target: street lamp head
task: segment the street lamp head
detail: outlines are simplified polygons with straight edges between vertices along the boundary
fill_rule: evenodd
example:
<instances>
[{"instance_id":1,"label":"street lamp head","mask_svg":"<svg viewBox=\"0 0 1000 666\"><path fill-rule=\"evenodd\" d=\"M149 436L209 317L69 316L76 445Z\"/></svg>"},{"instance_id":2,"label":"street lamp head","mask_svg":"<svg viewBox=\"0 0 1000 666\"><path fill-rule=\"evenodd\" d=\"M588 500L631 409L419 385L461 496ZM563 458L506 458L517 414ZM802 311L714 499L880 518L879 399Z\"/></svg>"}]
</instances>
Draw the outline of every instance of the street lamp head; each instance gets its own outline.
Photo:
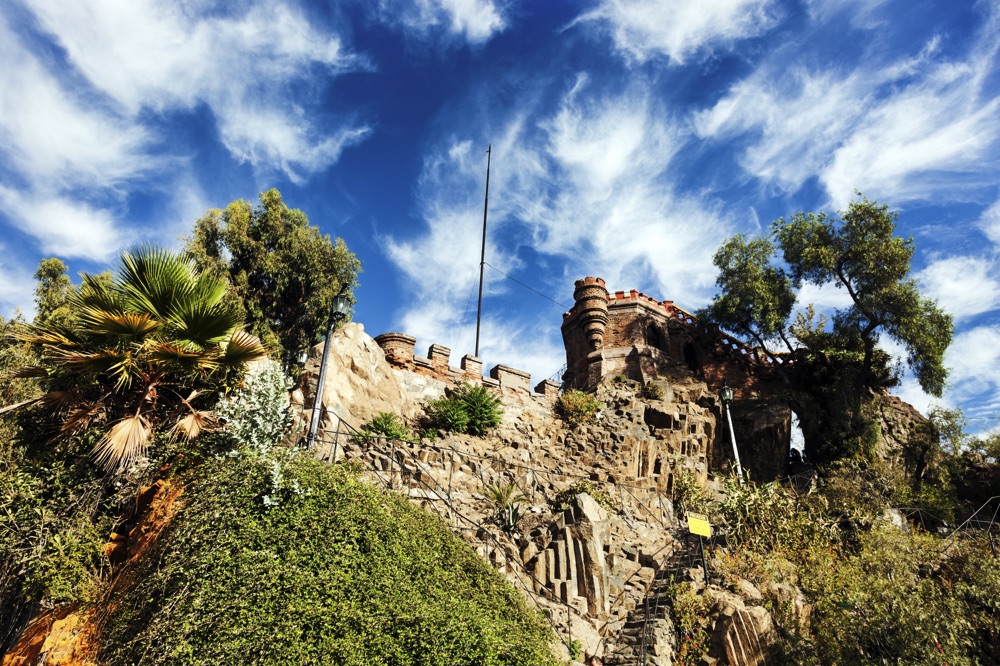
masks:
<instances>
[{"instance_id":1,"label":"street lamp head","mask_svg":"<svg viewBox=\"0 0 1000 666\"><path fill-rule=\"evenodd\" d=\"M734 396L734 392L732 388L728 386L728 384L724 379L724 384L720 391L720 398L724 405L729 405L732 401Z\"/></svg>"},{"instance_id":2,"label":"street lamp head","mask_svg":"<svg viewBox=\"0 0 1000 666\"><path fill-rule=\"evenodd\" d=\"M337 319L343 319L347 314L351 306L350 296L346 292L342 292L333 298L331 310L331 316Z\"/></svg>"},{"instance_id":3,"label":"street lamp head","mask_svg":"<svg viewBox=\"0 0 1000 666\"><path fill-rule=\"evenodd\" d=\"M304 365L307 361L309 352L305 348L299 352L297 359L299 364L300 365Z\"/></svg>"}]
</instances>

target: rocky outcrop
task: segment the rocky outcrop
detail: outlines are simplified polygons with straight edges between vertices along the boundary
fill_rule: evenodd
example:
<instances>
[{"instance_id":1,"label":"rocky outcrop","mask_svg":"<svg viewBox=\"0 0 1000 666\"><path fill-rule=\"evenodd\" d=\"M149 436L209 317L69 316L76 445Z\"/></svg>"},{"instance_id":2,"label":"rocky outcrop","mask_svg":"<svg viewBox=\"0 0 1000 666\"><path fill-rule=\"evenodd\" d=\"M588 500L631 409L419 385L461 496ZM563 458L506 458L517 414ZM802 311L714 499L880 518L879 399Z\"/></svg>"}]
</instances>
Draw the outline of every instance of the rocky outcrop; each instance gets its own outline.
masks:
<instances>
[{"instance_id":1,"label":"rocky outcrop","mask_svg":"<svg viewBox=\"0 0 1000 666\"><path fill-rule=\"evenodd\" d=\"M725 664L732 666L762 666L768 663L769 648L777 640L777 634L771 614L760 605L748 605L744 598L730 591L709 587L702 593L713 602L710 613L711 644L710 656ZM755 592L756 602L763 598L748 581L742 582Z\"/></svg>"},{"instance_id":2,"label":"rocky outcrop","mask_svg":"<svg viewBox=\"0 0 1000 666\"><path fill-rule=\"evenodd\" d=\"M601 508L589 494L581 493L574 499L573 504L548 527L549 541L539 553L536 541L526 542L522 557L535 551L526 561L526 570L533 575L537 592L543 587L556 590L560 598L565 604L575 607L580 613L601 621L607 618L609 607L609 572L605 557L609 518L608 512Z\"/></svg>"},{"instance_id":3,"label":"rocky outcrop","mask_svg":"<svg viewBox=\"0 0 1000 666\"><path fill-rule=\"evenodd\" d=\"M484 437L441 433L444 439L384 442L338 438L339 455L365 460L373 479L399 490L452 523L459 534L543 608L563 642L575 642L585 661L595 657L623 665L645 657L647 663L670 666L677 644L670 608L671 579L657 575L678 550L678 529L671 498L680 475L692 476L715 492L720 488L709 472L726 468L730 449L718 397L704 381L682 372L652 382L660 391L648 390L632 380L607 382L595 392L603 407L592 423L572 425L554 416L552 396L528 390L525 378L499 365L493 381L483 377L481 382L502 397L504 413L500 426ZM356 428L383 410L416 420L426 402L440 396L454 383L476 379L447 366L445 351L432 348L429 369L408 370L412 340L384 335L381 348L357 324L345 326L333 339L324 400L333 420L340 416ZM761 604L711 587L717 663L763 664L773 625ZM785 464L781 412L769 418L767 408L751 410L753 420L739 426L753 429L755 440L778 443L745 453L744 464L774 471ZM525 517L513 533L506 533L494 519L496 508L487 498L489 488L499 483L517 484ZM608 509L586 493L577 494L566 511L554 509L555 495L586 481ZM321 351L318 346L306 367L304 386L308 406ZM393 365L386 361L386 352L396 355Z\"/></svg>"},{"instance_id":4,"label":"rocky outcrop","mask_svg":"<svg viewBox=\"0 0 1000 666\"><path fill-rule=\"evenodd\" d=\"M356 423L364 423L380 412L392 412L404 417L413 417L419 412L420 392L407 392L386 359L383 350L365 331L361 324L352 322L337 330L331 339L328 364L323 395L324 406L333 413L347 415ZM300 379L300 391L292 400L311 408L324 346L320 344L312 348Z\"/></svg>"}]
</instances>

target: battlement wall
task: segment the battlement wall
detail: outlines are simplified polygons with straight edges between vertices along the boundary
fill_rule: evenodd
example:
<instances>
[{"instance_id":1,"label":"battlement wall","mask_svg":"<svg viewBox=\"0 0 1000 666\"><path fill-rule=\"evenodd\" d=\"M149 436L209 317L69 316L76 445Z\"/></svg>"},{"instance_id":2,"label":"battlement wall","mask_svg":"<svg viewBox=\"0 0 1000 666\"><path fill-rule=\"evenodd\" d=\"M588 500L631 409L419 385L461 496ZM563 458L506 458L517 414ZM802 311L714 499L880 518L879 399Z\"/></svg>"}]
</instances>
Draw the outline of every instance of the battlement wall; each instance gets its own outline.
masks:
<instances>
[{"instance_id":1,"label":"battlement wall","mask_svg":"<svg viewBox=\"0 0 1000 666\"><path fill-rule=\"evenodd\" d=\"M767 390L760 382L769 375L770 360L763 354L720 330L702 325L694 315L679 307L671 300L659 300L635 289L609 292L603 278L587 277L575 282L574 307L563 315L562 331L567 357L567 383L578 388L593 388L606 377L621 374L643 382L673 374L675 369L704 380L714 387L726 382L735 389L740 398L758 398Z\"/></svg>"},{"instance_id":2,"label":"battlement wall","mask_svg":"<svg viewBox=\"0 0 1000 666\"><path fill-rule=\"evenodd\" d=\"M462 357L458 368L450 365L451 349L438 344L429 345L427 357L415 356L416 338L398 331L376 335L375 340L385 353L386 359L392 367L452 384L464 382L481 384L494 389L505 396L535 396L554 400L558 397L561 384L551 380L545 380L535 385L532 391L530 373L504 365L497 365L490 369L488 377L483 375L483 361L477 357L467 354Z\"/></svg>"}]
</instances>

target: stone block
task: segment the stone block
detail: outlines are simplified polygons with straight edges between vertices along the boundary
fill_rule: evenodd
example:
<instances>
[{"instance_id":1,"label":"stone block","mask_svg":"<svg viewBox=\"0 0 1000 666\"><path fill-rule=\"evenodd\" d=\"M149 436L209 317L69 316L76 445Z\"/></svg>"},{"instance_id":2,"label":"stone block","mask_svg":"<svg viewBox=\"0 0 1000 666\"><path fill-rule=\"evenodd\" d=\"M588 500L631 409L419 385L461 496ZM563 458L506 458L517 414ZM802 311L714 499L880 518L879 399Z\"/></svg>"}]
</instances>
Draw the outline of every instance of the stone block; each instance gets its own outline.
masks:
<instances>
[{"instance_id":1,"label":"stone block","mask_svg":"<svg viewBox=\"0 0 1000 666\"><path fill-rule=\"evenodd\" d=\"M498 381L502 391L505 393L530 393L530 374L524 371L519 370L502 365L496 365L490 371L490 377Z\"/></svg>"},{"instance_id":2,"label":"stone block","mask_svg":"<svg viewBox=\"0 0 1000 666\"><path fill-rule=\"evenodd\" d=\"M461 368L464 373L474 379L480 382L483 378L482 371L483 364L482 360L474 356L466 354L461 358Z\"/></svg>"},{"instance_id":3,"label":"stone block","mask_svg":"<svg viewBox=\"0 0 1000 666\"><path fill-rule=\"evenodd\" d=\"M428 356L431 366L435 373L446 375L449 371L449 364L451 349L438 344L433 344L429 347Z\"/></svg>"}]
</instances>

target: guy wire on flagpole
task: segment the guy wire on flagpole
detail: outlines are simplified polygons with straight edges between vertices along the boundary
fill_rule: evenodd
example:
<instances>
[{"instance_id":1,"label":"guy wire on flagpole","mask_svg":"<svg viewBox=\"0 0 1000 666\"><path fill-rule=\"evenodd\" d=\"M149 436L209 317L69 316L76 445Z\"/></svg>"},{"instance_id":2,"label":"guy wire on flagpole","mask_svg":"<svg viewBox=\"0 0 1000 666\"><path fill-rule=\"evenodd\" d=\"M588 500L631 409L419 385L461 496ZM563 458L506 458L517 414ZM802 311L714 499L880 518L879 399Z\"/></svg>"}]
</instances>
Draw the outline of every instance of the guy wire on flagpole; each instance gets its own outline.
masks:
<instances>
[{"instance_id":1,"label":"guy wire on flagpole","mask_svg":"<svg viewBox=\"0 0 1000 666\"><path fill-rule=\"evenodd\" d=\"M484 273L487 221L488 200L489 194L489 183L491 152L491 145L489 143L487 153L488 159L486 177L486 189L484 205L482 243L478 302L477 315L475 349L474 356L479 357L480 330L482 309L482 300Z\"/></svg>"}]
</instances>

